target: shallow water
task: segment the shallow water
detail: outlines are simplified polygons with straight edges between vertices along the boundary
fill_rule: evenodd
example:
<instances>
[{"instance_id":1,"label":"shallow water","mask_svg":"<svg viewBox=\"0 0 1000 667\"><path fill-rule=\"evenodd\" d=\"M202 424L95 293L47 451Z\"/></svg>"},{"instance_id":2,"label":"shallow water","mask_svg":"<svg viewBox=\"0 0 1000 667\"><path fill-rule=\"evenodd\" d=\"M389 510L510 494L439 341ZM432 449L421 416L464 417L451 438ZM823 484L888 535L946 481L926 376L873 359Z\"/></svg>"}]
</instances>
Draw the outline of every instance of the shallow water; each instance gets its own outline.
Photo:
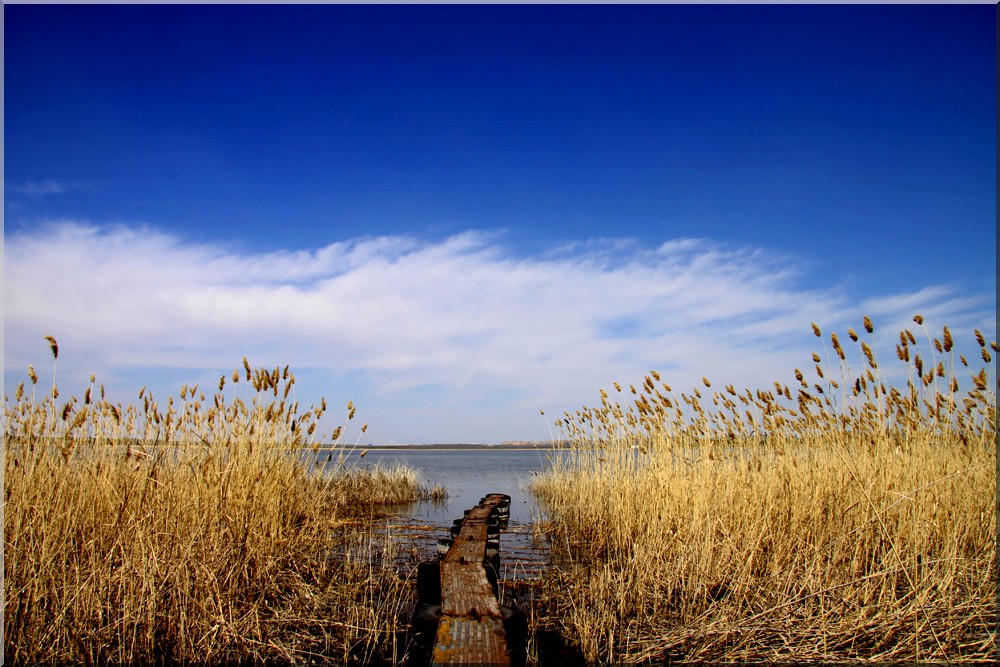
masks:
<instances>
[{"instance_id":1,"label":"shallow water","mask_svg":"<svg viewBox=\"0 0 1000 667\"><path fill-rule=\"evenodd\" d=\"M438 553L438 539L447 538L454 520L462 518L464 510L474 508L487 493L502 493L511 496L510 523L501 535L503 578L533 578L539 574L547 559L547 544L535 536L534 524L543 515L528 487L532 476L547 468L553 453L548 449L504 449L484 447L474 449L447 449L371 448L363 458L360 449L349 454L345 462L347 466L367 467L405 464L417 470L428 489L437 484L444 486L449 495L445 501L422 501L390 508L390 516L386 519L387 530L403 536L405 556L411 561L431 558ZM326 452L319 459L325 462Z\"/></svg>"}]
</instances>

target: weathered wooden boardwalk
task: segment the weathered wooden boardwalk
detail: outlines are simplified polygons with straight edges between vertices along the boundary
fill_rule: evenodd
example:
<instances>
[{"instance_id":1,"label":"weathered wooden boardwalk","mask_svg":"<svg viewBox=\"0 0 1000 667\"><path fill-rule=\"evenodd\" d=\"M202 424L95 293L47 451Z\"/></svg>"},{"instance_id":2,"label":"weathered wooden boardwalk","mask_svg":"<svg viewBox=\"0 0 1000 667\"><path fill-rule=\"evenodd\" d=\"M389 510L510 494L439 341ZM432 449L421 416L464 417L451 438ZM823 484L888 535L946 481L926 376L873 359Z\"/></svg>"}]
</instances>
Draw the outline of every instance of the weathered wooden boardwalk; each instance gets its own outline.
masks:
<instances>
[{"instance_id":1,"label":"weathered wooden boardwalk","mask_svg":"<svg viewBox=\"0 0 1000 667\"><path fill-rule=\"evenodd\" d=\"M499 558L499 531L509 515L510 497L502 494L488 494L452 528L452 543L440 563L441 599L441 617L439 622L431 661L432 665L454 665L467 664L509 666L511 661L504 632L504 617L494 589Z\"/></svg>"}]
</instances>

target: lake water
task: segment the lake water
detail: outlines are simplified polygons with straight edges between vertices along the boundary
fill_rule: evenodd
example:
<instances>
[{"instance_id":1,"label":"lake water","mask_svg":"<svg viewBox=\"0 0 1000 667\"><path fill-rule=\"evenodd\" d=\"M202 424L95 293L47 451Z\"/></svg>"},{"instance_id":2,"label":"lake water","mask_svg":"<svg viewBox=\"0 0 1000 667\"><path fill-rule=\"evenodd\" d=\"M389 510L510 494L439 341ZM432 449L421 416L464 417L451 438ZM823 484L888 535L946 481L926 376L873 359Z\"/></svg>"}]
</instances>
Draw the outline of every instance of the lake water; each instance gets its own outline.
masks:
<instances>
[{"instance_id":1,"label":"lake water","mask_svg":"<svg viewBox=\"0 0 1000 667\"><path fill-rule=\"evenodd\" d=\"M360 449L351 453L345 462L347 466L369 467L378 465L389 467L396 463L405 464L419 471L420 476L427 489L438 483L445 487L449 495L444 502L424 501L392 508L388 528L407 534L420 558L431 558L437 551L437 540L447 537L454 520L462 517L464 511L477 505L482 497L489 493L501 493L511 496L510 523L501 536L502 558L508 577L532 577L537 575L547 556L546 546L534 535L533 526L540 515L540 511L528 487L532 476L548 467L552 450L544 448L530 449L483 448L455 449L370 448L362 459Z\"/></svg>"}]
</instances>

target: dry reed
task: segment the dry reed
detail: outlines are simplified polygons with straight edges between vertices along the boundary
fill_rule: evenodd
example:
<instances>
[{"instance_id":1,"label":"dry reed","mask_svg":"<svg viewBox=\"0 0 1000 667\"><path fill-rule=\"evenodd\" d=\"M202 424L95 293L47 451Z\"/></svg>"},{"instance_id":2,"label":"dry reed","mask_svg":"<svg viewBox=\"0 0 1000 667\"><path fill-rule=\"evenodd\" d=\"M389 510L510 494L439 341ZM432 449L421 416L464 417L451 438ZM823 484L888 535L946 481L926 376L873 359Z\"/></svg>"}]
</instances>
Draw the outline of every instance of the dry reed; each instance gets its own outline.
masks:
<instances>
[{"instance_id":1,"label":"dry reed","mask_svg":"<svg viewBox=\"0 0 1000 667\"><path fill-rule=\"evenodd\" d=\"M317 426L326 404L301 412L294 400L294 375L287 369L253 369L244 358L244 369L219 379L217 394L208 401L199 388L186 386L163 406L144 387L137 405L112 404L92 378L81 399L73 397L60 405L55 384L39 398L35 369L29 369L29 386L19 385L13 400L5 397L5 528L5 658L12 663L128 664L249 661L363 663L394 655L410 596L410 587L381 552L395 548L371 519L375 503L407 501L425 493L409 468L320 471L313 465ZM54 358L59 348L48 338Z\"/></svg>"},{"instance_id":2,"label":"dry reed","mask_svg":"<svg viewBox=\"0 0 1000 667\"><path fill-rule=\"evenodd\" d=\"M590 662L792 661L988 661L996 657L996 394L986 368L976 371L954 363L951 332L928 342L930 362L922 361L914 332L903 332L898 352L910 380L900 390L884 381L873 345L848 332L859 351L854 369L834 334L835 369L817 366L815 383L797 369L795 389L776 381L772 389L738 391L730 385L706 398L698 389L678 397L652 372L628 405L602 394L601 406L581 409L558 422L573 444L533 486L552 519L547 530L560 555L544 586L545 612ZM976 332L984 361L997 350ZM867 316L862 327L871 335L875 327Z\"/></svg>"}]
</instances>

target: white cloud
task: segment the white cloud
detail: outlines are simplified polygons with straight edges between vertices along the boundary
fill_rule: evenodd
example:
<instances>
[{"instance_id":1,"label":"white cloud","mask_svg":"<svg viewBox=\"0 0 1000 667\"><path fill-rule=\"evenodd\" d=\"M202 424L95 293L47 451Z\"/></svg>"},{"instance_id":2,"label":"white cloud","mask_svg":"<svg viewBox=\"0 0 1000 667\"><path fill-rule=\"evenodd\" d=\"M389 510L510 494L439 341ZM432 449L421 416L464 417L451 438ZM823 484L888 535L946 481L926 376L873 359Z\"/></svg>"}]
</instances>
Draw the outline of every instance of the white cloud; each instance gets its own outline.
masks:
<instances>
[{"instance_id":1,"label":"white cloud","mask_svg":"<svg viewBox=\"0 0 1000 667\"><path fill-rule=\"evenodd\" d=\"M45 180L43 181L31 181L20 184L6 186L6 190L13 193L34 196L66 193L76 186L58 182L54 180Z\"/></svg>"},{"instance_id":2,"label":"white cloud","mask_svg":"<svg viewBox=\"0 0 1000 667\"><path fill-rule=\"evenodd\" d=\"M815 346L808 322L842 331L866 314L905 326L918 310L928 319L946 317L953 328L980 321L994 305L941 286L854 302L839 287L811 291L797 286L803 277L796 260L757 249L729 248L700 239L677 239L652 249L622 238L588 242L529 257L513 256L497 235L468 231L433 244L406 237L356 238L308 251L248 254L220 246L192 244L158 230L62 222L7 238L5 252L5 360L8 377L32 363L39 367L47 350L40 337L51 332L61 341L60 378L85 378L93 371L130 395L156 378L188 374L191 381L206 381L239 365L243 354L259 365L292 365L301 383L299 400L308 404L332 388L359 403L375 441L477 441L548 437L538 408L555 417L589 402L614 380L639 383L645 370L659 369L676 390L688 390L705 374L717 382L752 387L787 378ZM175 393L178 386L166 385L158 393Z\"/></svg>"}]
</instances>

